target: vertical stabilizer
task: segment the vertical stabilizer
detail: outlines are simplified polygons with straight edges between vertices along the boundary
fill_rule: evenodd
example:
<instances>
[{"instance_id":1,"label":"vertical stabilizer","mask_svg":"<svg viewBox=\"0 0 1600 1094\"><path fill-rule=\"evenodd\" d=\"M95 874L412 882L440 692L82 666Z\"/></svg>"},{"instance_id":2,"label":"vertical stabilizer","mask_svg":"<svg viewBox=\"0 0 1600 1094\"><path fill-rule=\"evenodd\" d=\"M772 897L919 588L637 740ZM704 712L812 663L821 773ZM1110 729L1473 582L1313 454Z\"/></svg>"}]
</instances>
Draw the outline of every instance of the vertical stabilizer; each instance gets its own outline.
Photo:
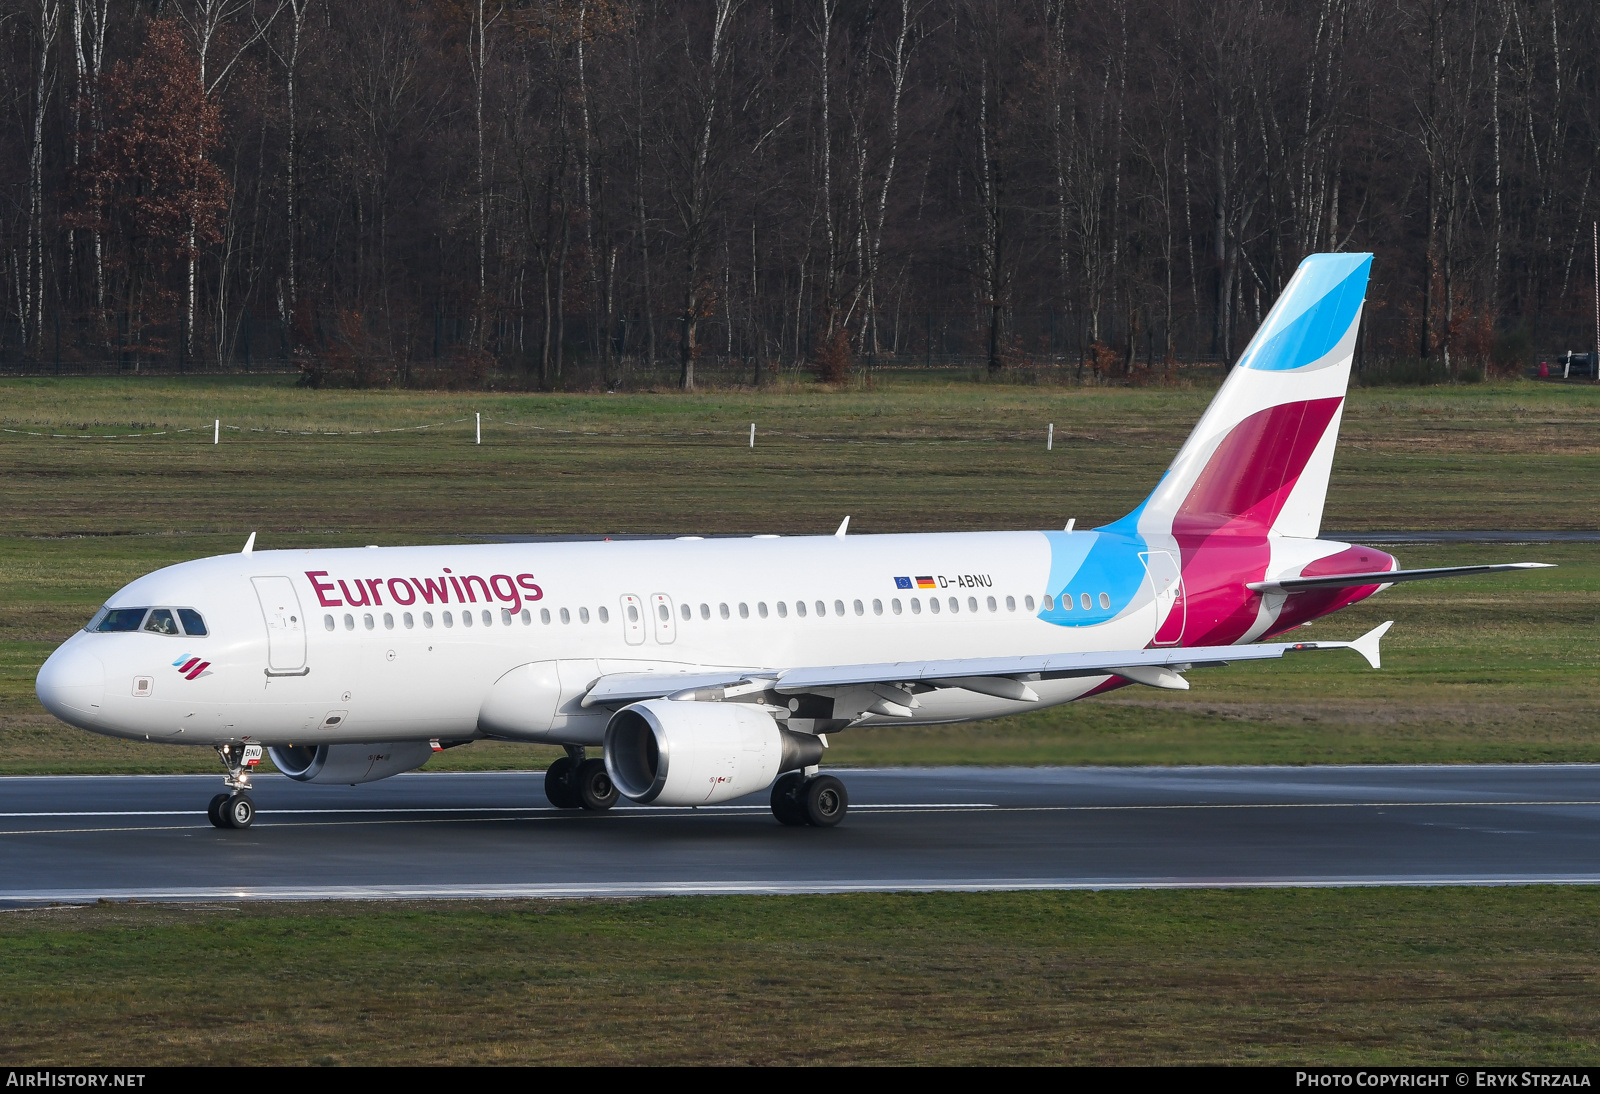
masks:
<instances>
[{"instance_id":1,"label":"vertical stabilizer","mask_svg":"<svg viewBox=\"0 0 1600 1094\"><path fill-rule=\"evenodd\" d=\"M1318 534L1371 262L1371 254L1316 254L1305 258L1150 498L1131 517L1144 534L1208 535L1221 532L1315 538Z\"/></svg>"}]
</instances>

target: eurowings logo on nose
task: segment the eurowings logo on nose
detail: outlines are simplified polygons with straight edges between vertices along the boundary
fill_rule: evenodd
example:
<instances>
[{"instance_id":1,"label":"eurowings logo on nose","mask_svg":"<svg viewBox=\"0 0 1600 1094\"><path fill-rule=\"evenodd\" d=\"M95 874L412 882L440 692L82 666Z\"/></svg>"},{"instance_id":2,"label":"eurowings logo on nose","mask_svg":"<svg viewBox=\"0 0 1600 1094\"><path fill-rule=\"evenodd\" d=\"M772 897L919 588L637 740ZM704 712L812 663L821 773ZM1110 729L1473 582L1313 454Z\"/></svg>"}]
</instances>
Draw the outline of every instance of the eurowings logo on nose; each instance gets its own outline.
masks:
<instances>
[{"instance_id":1,"label":"eurowings logo on nose","mask_svg":"<svg viewBox=\"0 0 1600 1094\"><path fill-rule=\"evenodd\" d=\"M189 680L194 680L211 674L209 670L210 662L185 654L172 663L179 673Z\"/></svg>"}]
</instances>

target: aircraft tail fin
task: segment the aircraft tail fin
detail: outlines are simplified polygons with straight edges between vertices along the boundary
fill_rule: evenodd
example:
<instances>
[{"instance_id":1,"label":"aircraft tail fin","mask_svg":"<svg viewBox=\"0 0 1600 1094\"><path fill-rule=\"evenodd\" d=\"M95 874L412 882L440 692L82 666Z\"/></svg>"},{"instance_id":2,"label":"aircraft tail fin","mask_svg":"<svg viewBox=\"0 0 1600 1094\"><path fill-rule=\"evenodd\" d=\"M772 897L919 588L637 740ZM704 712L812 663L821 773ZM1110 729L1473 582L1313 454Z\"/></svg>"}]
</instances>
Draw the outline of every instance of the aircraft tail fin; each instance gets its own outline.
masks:
<instances>
[{"instance_id":1,"label":"aircraft tail fin","mask_svg":"<svg viewBox=\"0 0 1600 1094\"><path fill-rule=\"evenodd\" d=\"M1315 538L1319 530L1369 273L1372 255L1333 253L1308 255L1297 270L1153 493L1140 508L1123 520L1145 533L1204 535L1227 532Z\"/></svg>"}]
</instances>

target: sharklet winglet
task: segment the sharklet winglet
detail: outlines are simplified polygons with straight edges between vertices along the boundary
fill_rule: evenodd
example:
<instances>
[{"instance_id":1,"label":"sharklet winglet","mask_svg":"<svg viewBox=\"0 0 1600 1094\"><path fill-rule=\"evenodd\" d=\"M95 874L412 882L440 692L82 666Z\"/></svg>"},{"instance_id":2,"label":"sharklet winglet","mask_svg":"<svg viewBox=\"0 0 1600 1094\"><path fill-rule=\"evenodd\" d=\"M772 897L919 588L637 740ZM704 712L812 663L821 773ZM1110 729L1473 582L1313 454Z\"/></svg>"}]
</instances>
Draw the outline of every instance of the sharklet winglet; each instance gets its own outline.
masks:
<instances>
[{"instance_id":1,"label":"sharklet winglet","mask_svg":"<svg viewBox=\"0 0 1600 1094\"><path fill-rule=\"evenodd\" d=\"M1350 648L1360 654L1373 669L1381 669L1379 642L1393 625L1393 620L1384 622L1348 644Z\"/></svg>"}]
</instances>

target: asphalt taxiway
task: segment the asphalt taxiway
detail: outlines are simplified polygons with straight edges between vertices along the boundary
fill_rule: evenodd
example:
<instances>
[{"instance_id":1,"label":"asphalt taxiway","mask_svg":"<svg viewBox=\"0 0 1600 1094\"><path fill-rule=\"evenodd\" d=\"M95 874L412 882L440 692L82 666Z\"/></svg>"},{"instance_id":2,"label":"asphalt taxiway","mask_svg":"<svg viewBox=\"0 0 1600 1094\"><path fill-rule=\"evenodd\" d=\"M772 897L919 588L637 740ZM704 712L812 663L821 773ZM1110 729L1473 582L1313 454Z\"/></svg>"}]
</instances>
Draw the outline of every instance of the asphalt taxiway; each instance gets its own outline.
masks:
<instances>
[{"instance_id":1,"label":"asphalt taxiway","mask_svg":"<svg viewBox=\"0 0 1600 1094\"><path fill-rule=\"evenodd\" d=\"M773 821L763 795L696 810L621 806L603 815L553 809L544 798L540 773L418 773L358 787L301 785L279 776L257 777L258 820L247 831L215 830L202 811L222 780L203 776L69 776L0 778L0 906L113 899L177 900L583 896L670 894L1291 885L1600 883L1600 764L1306 767L833 769L848 785L852 811L836 829L785 828Z\"/></svg>"}]
</instances>

